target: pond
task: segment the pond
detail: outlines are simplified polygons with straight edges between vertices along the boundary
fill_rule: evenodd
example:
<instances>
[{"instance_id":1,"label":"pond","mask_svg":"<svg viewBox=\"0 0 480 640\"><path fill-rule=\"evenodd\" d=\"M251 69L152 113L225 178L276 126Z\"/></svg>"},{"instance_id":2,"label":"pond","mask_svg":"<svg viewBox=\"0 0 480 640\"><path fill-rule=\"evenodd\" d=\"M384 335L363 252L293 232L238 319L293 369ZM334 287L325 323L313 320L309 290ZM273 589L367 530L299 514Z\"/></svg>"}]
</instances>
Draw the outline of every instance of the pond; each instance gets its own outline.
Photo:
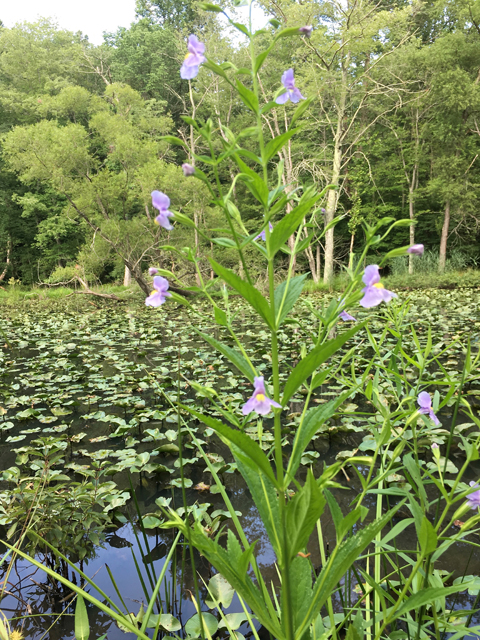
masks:
<instances>
[{"instance_id":1,"label":"pond","mask_svg":"<svg viewBox=\"0 0 480 640\"><path fill-rule=\"evenodd\" d=\"M121 603L104 566L109 565L129 610L137 612L144 597L132 550L146 582L150 571L158 575L173 540L171 533L154 528L162 519L158 506L168 504L183 511L177 431L179 422L176 400L220 416L208 398L213 393L237 411L251 394L250 383L196 333L197 329L231 344L211 320L193 320L184 308L143 309L132 305L94 308L75 302L46 307L36 306L0 310L4 343L1 351L0 466L3 476L0 498L1 538L15 540L27 519L28 508L41 495L33 522L50 543L63 547L115 602ZM222 480L249 540L260 539L255 551L269 583L277 581L274 556L249 493L228 450L209 429L190 419L184 433L183 467L189 504L196 504L205 526L215 531L228 524L227 513L198 449L200 443ZM368 426L379 420L366 396L350 384L352 367L360 372L371 364L374 353L371 341L362 330L330 361L339 363L353 345L354 353L343 363L339 374L317 388L312 403L321 405L345 392L348 399L314 437L302 460L301 480L309 466L317 476L323 466L354 452L367 453L373 448ZM478 290L411 292L408 316L422 345L431 325L433 349L440 361L428 371L429 392L443 394L445 376L458 379L468 338L477 350L480 332L479 294ZM44 574L19 561L9 574L2 609L5 613L25 618L23 633L26 638L70 638L73 634L73 618L67 592L56 593ZM283 364L294 365L304 354L309 333L317 328L309 306L320 307L330 296L313 295L301 299L292 317L297 321L278 333ZM175 571L168 570L162 596L171 613L184 623L196 612L189 593L195 592L189 555L178 551ZM237 303L235 323L256 368L268 379L271 360L266 344L267 332L241 303ZM458 577L466 573L480 576L480 552L467 543L456 543L453 552L442 557L441 569ZM296 394L283 414L285 456L289 454L291 441L303 407L304 395ZM343 488L333 492L345 515L361 485L348 468L336 479ZM125 634L107 616L89 606L89 616L95 637L119 638ZM373 313L359 312L357 319L372 316L369 326L373 340L378 340L390 320L384 308ZM441 413L441 426L428 432L428 442L442 442L450 425L454 397ZM246 428L268 454L273 441L269 419L265 420L260 438L256 418ZM331 550L335 545L335 532L328 509L321 518L323 535ZM476 407L480 393L480 382L473 374L465 390L470 402ZM452 609L470 608L476 594L461 593L450 600ZM461 443L455 439L448 470L454 473L463 457ZM383 360L391 360L396 337L389 333L380 345ZM415 548L414 529L406 528L398 545L403 549ZM473 438L479 429L460 415L456 428ZM322 565L314 535L308 548L314 568ZM197 556L196 568L207 582L212 572L205 560ZM403 345L407 354L416 352L414 338L405 335ZM467 471L466 480L478 480L480 468L476 462ZM387 403L392 380L378 384ZM145 539L136 524L139 513L144 515ZM85 521L91 512L104 514L85 527ZM390 478L391 487L405 482L405 478ZM228 611L242 610L236 597ZM407 377L416 375L414 366L407 367ZM131 498L131 485L135 491L137 508ZM187 413L181 410L179 416L187 422ZM66 613L57 620L56 616L66 607ZM355 579L350 586L354 598ZM398 512L396 521L407 515Z\"/></svg>"}]
</instances>

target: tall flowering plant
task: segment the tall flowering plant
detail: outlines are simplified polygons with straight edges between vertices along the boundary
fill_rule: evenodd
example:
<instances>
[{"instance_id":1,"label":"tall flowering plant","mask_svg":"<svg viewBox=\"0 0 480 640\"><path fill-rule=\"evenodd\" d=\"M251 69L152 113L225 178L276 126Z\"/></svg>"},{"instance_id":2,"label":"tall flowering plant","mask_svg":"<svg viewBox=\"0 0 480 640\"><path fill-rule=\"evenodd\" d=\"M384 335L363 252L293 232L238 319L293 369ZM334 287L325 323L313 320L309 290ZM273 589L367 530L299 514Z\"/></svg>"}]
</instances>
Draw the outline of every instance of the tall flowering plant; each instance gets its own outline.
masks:
<instances>
[{"instance_id":1,"label":"tall flowering plant","mask_svg":"<svg viewBox=\"0 0 480 640\"><path fill-rule=\"evenodd\" d=\"M211 296L193 251L186 256L196 266L200 291L211 301L215 321L234 342L235 348L228 346L225 341L197 332L215 349L225 356L253 385L253 393L237 414L207 392L225 421L184 405L183 409L217 433L229 447L252 494L275 553L281 579L280 607L275 606L253 553L254 543L247 539L228 497L218 480L219 487L236 526L236 534L229 530L226 546L206 536L201 523L183 521L175 511L169 511L165 526L179 528L235 589L257 620L278 640L299 640L320 626L322 607L326 604L332 629L336 628L331 597L341 579L370 543L376 540L402 503L383 513L381 508L368 526L356 527L369 513L363 501L369 491L383 490L383 478L392 472L393 464L405 445L400 443L394 456L385 457L380 478L373 474L378 455L390 435L388 419L377 439L373 455L348 458L328 466L318 478L309 470L303 484L296 479L303 453L318 429L331 418L351 393L351 389L325 405L309 407L314 390L336 371L329 359L359 332L366 330L366 321L357 323L347 310L358 303L366 309L389 303L397 296L381 285L380 269L388 258L424 251L421 244L390 251L380 263L363 267L369 251L384 240L395 226L411 224L409 220L397 221L386 217L373 226L365 225L366 245L355 269L348 269L350 281L341 299L334 300L321 312L311 309L318 319L318 330L300 362L288 370L285 384L281 384L278 332L301 295L306 275L293 276L294 256L305 249L313 238L303 231L319 210L324 191L286 189L279 176L282 170L277 154L299 130L298 122L310 103L295 82L293 68L284 71L276 94L270 102L262 102L259 78L263 63L281 38L311 36L312 26L277 30L268 49L258 53L253 30L230 20L249 40L251 68L238 70L232 63L211 61L204 45L192 34L188 41L188 52L179 74L190 81L206 70L230 85L253 118L257 147L256 153L242 147L242 136L223 126L186 117L205 153L195 154L182 139L169 136L167 141L184 147L187 157L183 167L184 174L205 183L216 206L223 210L228 230L224 237L208 238L221 246L236 248L243 267L243 276L210 258L211 267L224 285L223 303ZM360 464L370 470L345 525L336 519L337 545L328 558L320 540L323 562L321 573L316 577L305 549L327 503L332 513L338 515L329 487L336 486L335 476L345 464ZM261 376L236 332L229 306L228 288L241 295L266 326L270 337L271 370ZM283 451L282 418L293 395L302 388L305 402L288 461ZM233 195L235 182L242 181L263 214L263 227L249 232ZM175 206L164 193L152 192L153 204L160 211L155 221L169 231L173 223L193 226L192 220L175 211ZM245 430L248 421L273 417L273 462ZM250 245L265 259L268 276L268 295L255 286L244 254ZM273 109L287 109L286 129L274 138L267 137L262 121ZM164 278L175 278L171 272L159 269L154 281L155 291L147 298L146 305L157 306L166 302L168 294ZM276 286L273 267L280 251L289 255L287 279ZM219 169L226 160L233 162L237 169L232 184L223 184ZM379 639L387 625L402 615L403 609L394 606L391 616L374 627ZM425 395L420 394L416 415L435 417ZM354 380L357 388L368 387L370 368ZM356 621L359 638L370 623ZM203 3L204 10L222 12L220 7ZM339 324L339 333L332 338L332 331L340 320L355 324ZM190 304L172 292L170 299ZM347 619L342 623L345 628L354 625Z\"/></svg>"}]
</instances>

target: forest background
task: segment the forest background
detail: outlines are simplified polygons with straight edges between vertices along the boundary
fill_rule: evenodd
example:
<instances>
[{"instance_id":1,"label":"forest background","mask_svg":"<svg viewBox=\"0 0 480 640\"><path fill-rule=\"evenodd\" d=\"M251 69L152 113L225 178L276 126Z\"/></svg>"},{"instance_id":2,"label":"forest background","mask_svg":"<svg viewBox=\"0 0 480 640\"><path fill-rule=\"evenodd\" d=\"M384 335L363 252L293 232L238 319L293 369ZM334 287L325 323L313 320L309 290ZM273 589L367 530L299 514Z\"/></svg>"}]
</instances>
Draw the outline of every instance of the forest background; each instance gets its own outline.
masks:
<instances>
[{"instance_id":1,"label":"forest background","mask_svg":"<svg viewBox=\"0 0 480 640\"><path fill-rule=\"evenodd\" d=\"M0 30L0 281L26 285L82 282L83 286L135 279L145 294L150 292L146 270L153 265L171 270L188 285L196 282L186 246L202 259L206 277L213 277L207 257L239 271L243 269L222 230L220 214L201 181L184 176L180 165L199 155L196 165L209 175L209 158L187 117L193 114L227 135L229 129L248 138L254 125L253 116L226 80L237 75L246 85L252 79L241 72L250 65L246 41L230 32L222 15L205 12L192 0L137 0L135 23L106 36L102 46L92 45L84 35L63 30L47 19ZM361 221L371 224L384 217L411 218L411 227L398 227L389 237L389 246L376 245L378 253L410 243L423 243L440 273L449 265L474 268L480 263L480 190L480 0L385 0L303 1L277 0L263 3L265 28L255 36L259 49L267 48L278 28L312 24L312 37L284 38L262 67L261 88L266 104L275 98L283 71L293 67L297 86L307 98L294 140L272 160L271 168L288 191L332 185L305 230L304 251L297 256L296 271L309 271L314 282L329 282L364 241ZM206 44L206 55L217 64L232 60L223 80L203 66L194 81L180 80L179 70L191 32ZM178 225L168 232L152 224L155 215L150 194L155 188L169 195L174 209L191 219L195 226ZM244 182L234 182L235 204L248 233L260 233L263 216ZM294 107L288 104L269 110L262 121L267 140L289 129ZM258 254L248 245L245 257L260 280L263 276ZM390 264L390 271L415 271L415 256ZM219 178L227 184L234 180L233 166L224 161ZM323 226L341 214L340 223L322 238ZM169 135L185 141L185 147L172 144ZM286 267L287 255L276 264L279 271ZM254 167L253 153L243 161ZM235 8L222 5L230 15Z\"/></svg>"}]
</instances>

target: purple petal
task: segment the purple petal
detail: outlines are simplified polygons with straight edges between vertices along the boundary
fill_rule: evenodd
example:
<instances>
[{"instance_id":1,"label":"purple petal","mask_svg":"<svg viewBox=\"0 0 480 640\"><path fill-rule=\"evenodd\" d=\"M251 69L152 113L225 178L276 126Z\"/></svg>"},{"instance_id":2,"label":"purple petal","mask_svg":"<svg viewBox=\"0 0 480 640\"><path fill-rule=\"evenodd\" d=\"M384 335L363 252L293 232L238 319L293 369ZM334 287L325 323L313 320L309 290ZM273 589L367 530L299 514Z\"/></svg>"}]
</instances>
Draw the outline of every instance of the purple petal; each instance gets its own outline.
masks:
<instances>
[{"instance_id":1,"label":"purple petal","mask_svg":"<svg viewBox=\"0 0 480 640\"><path fill-rule=\"evenodd\" d=\"M169 288L169 283L167 279L161 276L155 276L153 279L153 283L154 289L165 294L165 293Z\"/></svg>"},{"instance_id":2,"label":"purple petal","mask_svg":"<svg viewBox=\"0 0 480 640\"><path fill-rule=\"evenodd\" d=\"M364 294L364 297L360 300L359 304L365 308L370 308L379 305L384 299L380 289L373 286L368 286L361 290Z\"/></svg>"},{"instance_id":3,"label":"purple petal","mask_svg":"<svg viewBox=\"0 0 480 640\"><path fill-rule=\"evenodd\" d=\"M347 312L345 311L341 311L339 315L340 318L344 321L356 321L356 319Z\"/></svg>"},{"instance_id":4,"label":"purple petal","mask_svg":"<svg viewBox=\"0 0 480 640\"><path fill-rule=\"evenodd\" d=\"M157 307L161 305L165 302L166 297L172 295L166 291L166 293L157 291L153 291L151 295L146 298L145 303L148 306Z\"/></svg>"},{"instance_id":5,"label":"purple petal","mask_svg":"<svg viewBox=\"0 0 480 640\"><path fill-rule=\"evenodd\" d=\"M153 206L160 211L167 210L170 205L170 198L163 193L156 190L151 193Z\"/></svg>"},{"instance_id":6,"label":"purple petal","mask_svg":"<svg viewBox=\"0 0 480 640\"><path fill-rule=\"evenodd\" d=\"M255 410L257 400L256 402L255 396L253 396L243 405L242 410L243 415L248 415Z\"/></svg>"},{"instance_id":7,"label":"purple petal","mask_svg":"<svg viewBox=\"0 0 480 640\"><path fill-rule=\"evenodd\" d=\"M276 98L275 101L278 104L284 104L290 100L290 91L287 91Z\"/></svg>"},{"instance_id":8,"label":"purple petal","mask_svg":"<svg viewBox=\"0 0 480 640\"><path fill-rule=\"evenodd\" d=\"M266 241L266 231L264 230L253 239L255 240L262 239L260 240Z\"/></svg>"},{"instance_id":9,"label":"purple petal","mask_svg":"<svg viewBox=\"0 0 480 640\"><path fill-rule=\"evenodd\" d=\"M167 230L171 230L175 227L171 224L168 217L174 215L170 212L166 211L161 211L157 217L156 215L155 221L158 225L166 229Z\"/></svg>"},{"instance_id":10,"label":"purple petal","mask_svg":"<svg viewBox=\"0 0 480 640\"><path fill-rule=\"evenodd\" d=\"M266 395L266 393L264 381L264 377L262 376L257 376L259 377L254 377L254 393L255 395L260 393Z\"/></svg>"},{"instance_id":11,"label":"purple petal","mask_svg":"<svg viewBox=\"0 0 480 640\"><path fill-rule=\"evenodd\" d=\"M468 495L467 499L467 503L470 508L472 509L479 508L480 506L480 490L479 490ZM471 488L472 487L479 488L477 483L476 483L472 481L469 483Z\"/></svg>"},{"instance_id":12,"label":"purple petal","mask_svg":"<svg viewBox=\"0 0 480 640\"><path fill-rule=\"evenodd\" d=\"M153 276L158 273L158 269L153 267L150 267L148 271L149 275L152 276Z\"/></svg>"},{"instance_id":13,"label":"purple petal","mask_svg":"<svg viewBox=\"0 0 480 640\"><path fill-rule=\"evenodd\" d=\"M430 409L429 414L429 416L436 426L438 426L440 423L439 419L437 417L433 411L434 410Z\"/></svg>"},{"instance_id":14,"label":"purple petal","mask_svg":"<svg viewBox=\"0 0 480 640\"><path fill-rule=\"evenodd\" d=\"M395 293L388 290L387 290L383 287L379 289L381 293L383 301L387 303L393 298L399 297Z\"/></svg>"},{"instance_id":15,"label":"purple petal","mask_svg":"<svg viewBox=\"0 0 480 640\"><path fill-rule=\"evenodd\" d=\"M199 66L188 66L184 61L180 70L180 75L182 79L187 79L189 80L195 78L198 74L199 70Z\"/></svg>"},{"instance_id":16,"label":"purple petal","mask_svg":"<svg viewBox=\"0 0 480 640\"><path fill-rule=\"evenodd\" d=\"M291 93L290 98L292 102L293 103L297 103L301 100L305 99L305 98L301 93L299 89L295 87Z\"/></svg>"},{"instance_id":17,"label":"purple petal","mask_svg":"<svg viewBox=\"0 0 480 640\"><path fill-rule=\"evenodd\" d=\"M188 45L187 45L189 52L193 53L194 54L203 54L205 51L205 44L199 41L197 37L193 34L189 36L188 41Z\"/></svg>"},{"instance_id":18,"label":"purple petal","mask_svg":"<svg viewBox=\"0 0 480 640\"><path fill-rule=\"evenodd\" d=\"M293 90L295 87L294 74L293 69L290 68L282 74L281 81L284 87L288 90Z\"/></svg>"},{"instance_id":19,"label":"purple petal","mask_svg":"<svg viewBox=\"0 0 480 640\"><path fill-rule=\"evenodd\" d=\"M417 400L419 406L423 409L430 410L432 405L431 398L429 394L425 391L423 391L418 395Z\"/></svg>"},{"instance_id":20,"label":"purple petal","mask_svg":"<svg viewBox=\"0 0 480 640\"><path fill-rule=\"evenodd\" d=\"M364 283L368 288L375 284L380 282L379 268L378 265L368 265L365 269L362 279Z\"/></svg>"}]
</instances>

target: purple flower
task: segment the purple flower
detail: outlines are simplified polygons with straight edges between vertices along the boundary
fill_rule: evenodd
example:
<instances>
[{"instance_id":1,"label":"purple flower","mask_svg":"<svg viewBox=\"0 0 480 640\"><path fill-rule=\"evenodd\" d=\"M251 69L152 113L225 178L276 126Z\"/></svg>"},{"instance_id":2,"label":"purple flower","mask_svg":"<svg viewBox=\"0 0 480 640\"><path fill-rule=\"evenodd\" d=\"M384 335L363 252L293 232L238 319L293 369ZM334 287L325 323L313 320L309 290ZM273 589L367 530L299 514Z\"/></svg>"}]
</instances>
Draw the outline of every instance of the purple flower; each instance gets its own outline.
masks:
<instances>
[{"instance_id":1,"label":"purple flower","mask_svg":"<svg viewBox=\"0 0 480 640\"><path fill-rule=\"evenodd\" d=\"M145 303L148 306L157 307L164 303L167 297L171 296L171 292L168 292L169 285L168 280L161 276L155 276L153 280L153 284L154 290L151 295L146 298Z\"/></svg>"},{"instance_id":2,"label":"purple flower","mask_svg":"<svg viewBox=\"0 0 480 640\"><path fill-rule=\"evenodd\" d=\"M307 26L303 26L298 29L299 33L307 37L310 37L312 33L313 29L313 27L309 25Z\"/></svg>"},{"instance_id":3,"label":"purple flower","mask_svg":"<svg viewBox=\"0 0 480 640\"><path fill-rule=\"evenodd\" d=\"M360 305L366 308L375 307L383 301L388 303L393 297L397 297L396 294L390 291L386 290L380 282L379 268L378 265L370 265L366 267L362 280L366 286L362 290L364 296L360 301Z\"/></svg>"},{"instance_id":4,"label":"purple flower","mask_svg":"<svg viewBox=\"0 0 480 640\"><path fill-rule=\"evenodd\" d=\"M265 229L253 239L257 240L260 239L264 241L266 241L266 231ZM269 227L270 233L273 229L273 226L271 222L269 223Z\"/></svg>"},{"instance_id":5,"label":"purple flower","mask_svg":"<svg viewBox=\"0 0 480 640\"><path fill-rule=\"evenodd\" d=\"M356 319L347 312L345 311L341 311L339 315L340 318L344 321L356 321Z\"/></svg>"},{"instance_id":6,"label":"purple flower","mask_svg":"<svg viewBox=\"0 0 480 640\"><path fill-rule=\"evenodd\" d=\"M173 229L173 224L172 226L169 220L169 216L174 215L167 209L170 205L170 199L163 193L156 190L151 193L153 206L159 210L159 215L155 218L155 222L165 229L169 230Z\"/></svg>"},{"instance_id":7,"label":"purple flower","mask_svg":"<svg viewBox=\"0 0 480 640\"><path fill-rule=\"evenodd\" d=\"M152 276L156 275L158 273L158 269L153 267L150 267L148 271L149 275Z\"/></svg>"},{"instance_id":8,"label":"purple flower","mask_svg":"<svg viewBox=\"0 0 480 640\"><path fill-rule=\"evenodd\" d=\"M426 391L419 393L417 400L419 407L420 405L419 413L429 416L433 421L435 425L439 425L440 422L434 413L432 408L431 399L430 395Z\"/></svg>"},{"instance_id":9,"label":"purple flower","mask_svg":"<svg viewBox=\"0 0 480 640\"><path fill-rule=\"evenodd\" d=\"M470 494L469 495L467 499L467 504L471 509L480 508L480 490L477 490L477 491ZM478 489L480 489L480 488L476 482L472 481L469 483L470 487L474 487Z\"/></svg>"},{"instance_id":10,"label":"purple flower","mask_svg":"<svg viewBox=\"0 0 480 640\"><path fill-rule=\"evenodd\" d=\"M192 176L195 172L195 168L194 166L187 163L183 163L185 164L182 164L182 169L185 177L187 177Z\"/></svg>"},{"instance_id":11,"label":"purple flower","mask_svg":"<svg viewBox=\"0 0 480 640\"><path fill-rule=\"evenodd\" d=\"M180 70L180 75L182 79L193 79L198 75L200 63L201 64L207 60L204 55L205 49L205 44L200 42L195 35L190 35L188 39L188 50L189 52L186 56Z\"/></svg>"},{"instance_id":12,"label":"purple flower","mask_svg":"<svg viewBox=\"0 0 480 640\"><path fill-rule=\"evenodd\" d=\"M326 209L325 208L321 208L320 210L322 214L325 214L326 213Z\"/></svg>"},{"instance_id":13,"label":"purple flower","mask_svg":"<svg viewBox=\"0 0 480 640\"><path fill-rule=\"evenodd\" d=\"M414 244L407 249L407 254L423 255L424 251L424 245L422 244Z\"/></svg>"},{"instance_id":14,"label":"purple flower","mask_svg":"<svg viewBox=\"0 0 480 640\"><path fill-rule=\"evenodd\" d=\"M276 98L275 102L278 104L284 104L290 100L294 103L298 103L301 99L305 99L305 98L297 87L295 87L294 74L293 69L289 69L282 74L281 82L287 91Z\"/></svg>"},{"instance_id":15,"label":"purple flower","mask_svg":"<svg viewBox=\"0 0 480 640\"><path fill-rule=\"evenodd\" d=\"M261 415L267 415L270 411L272 406L277 408L281 408L280 404L270 399L266 395L264 380L264 376L254 377L254 392L251 398L243 405L242 410L243 415L247 415L254 411Z\"/></svg>"},{"instance_id":16,"label":"purple flower","mask_svg":"<svg viewBox=\"0 0 480 640\"><path fill-rule=\"evenodd\" d=\"M439 445L437 443L433 443L431 446L432 450L437 449L439 449Z\"/></svg>"}]
</instances>

